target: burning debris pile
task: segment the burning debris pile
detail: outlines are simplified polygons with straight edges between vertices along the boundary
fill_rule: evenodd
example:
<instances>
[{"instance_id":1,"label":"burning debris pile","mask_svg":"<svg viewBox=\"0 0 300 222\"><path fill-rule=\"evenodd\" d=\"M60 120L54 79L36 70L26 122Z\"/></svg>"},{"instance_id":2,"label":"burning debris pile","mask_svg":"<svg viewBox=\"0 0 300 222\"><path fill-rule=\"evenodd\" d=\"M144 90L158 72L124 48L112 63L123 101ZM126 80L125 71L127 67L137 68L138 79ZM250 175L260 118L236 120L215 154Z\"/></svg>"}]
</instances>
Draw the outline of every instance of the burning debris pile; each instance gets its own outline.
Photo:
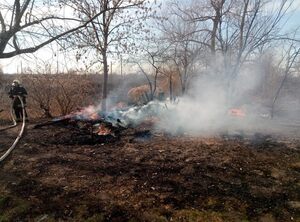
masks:
<instances>
[{"instance_id":1,"label":"burning debris pile","mask_svg":"<svg viewBox=\"0 0 300 222\"><path fill-rule=\"evenodd\" d=\"M59 125L66 126L80 133L72 137L73 142L78 140L78 138L84 138L78 143L86 143L86 141L93 144L118 140L123 131L129 129L138 130L153 129L162 131L172 135L181 135L185 134L197 136L202 135L218 135L251 136L256 133L268 134L281 133L283 128L273 121L259 116L245 108L235 108L227 109L225 105L216 103L212 100L207 103L200 103L187 98L182 98L176 103L170 103L167 101L154 101L142 106L134 106L128 107L117 105L108 111L104 112L98 106L90 106L77 111L65 116L56 118L48 122L36 125L36 128L48 125ZM290 132L291 128L285 129L284 127L285 132Z\"/></svg>"},{"instance_id":2,"label":"burning debris pile","mask_svg":"<svg viewBox=\"0 0 300 222\"><path fill-rule=\"evenodd\" d=\"M64 116L55 118L49 121L35 125L34 128L38 128L53 125L57 125L69 128L73 130L72 139L71 143L83 144L87 143L92 144L114 141L118 139L123 131L127 129L137 128L146 124L148 126L153 126L157 119L159 114L166 110L166 105L157 101L153 101L143 106L127 107L119 107L117 106L109 111L105 112L101 111L99 107L91 106L85 108ZM134 135L144 134L144 129L139 132L134 132ZM147 131L147 136L150 134Z\"/></svg>"}]
</instances>

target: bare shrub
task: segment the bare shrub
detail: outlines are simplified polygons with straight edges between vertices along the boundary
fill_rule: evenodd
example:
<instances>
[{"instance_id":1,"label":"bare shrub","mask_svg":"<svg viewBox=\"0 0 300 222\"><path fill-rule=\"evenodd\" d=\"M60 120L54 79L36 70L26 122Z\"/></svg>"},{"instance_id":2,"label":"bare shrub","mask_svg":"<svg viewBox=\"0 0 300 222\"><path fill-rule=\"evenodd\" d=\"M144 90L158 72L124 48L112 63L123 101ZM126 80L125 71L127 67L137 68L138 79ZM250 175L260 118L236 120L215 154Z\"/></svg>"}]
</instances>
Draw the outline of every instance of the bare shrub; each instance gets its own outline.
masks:
<instances>
[{"instance_id":1,"label":"bare shrub","mask_svg":"<svg viewBox=\"0 0 300 222\"><path fill-rule=\"evenodd\" d=\"M74 75L68 74L63 76L63 78L57 78L56 81L54 100L54 105L58 110L60 115L65 115L77 109L87 105L92 102L93 92L94 91L91 87L91 83L86 75Z\"/></svg>"},{"instance_id":2,"label":"bare shrub","mask_svg":"<svg viewBox=\"0 0 300 222\"><path fill-rule=\"evenodd\" d=\"M55 78L51 75L43 74L39 74L41 75L31 75L27 76L26 81L27 85L30 95L31 107L34 107L37 112L42 112L44 117L50 118L53 116L52 111L52 107L53 99L55 92Z\"/></svg>"},{"instance_id":3,"label":"bare shrub","mask_svg":"<svg viewBox=\"0 0 300 222\"><path fill-rule=\"evenodd\" d=\"M0 110L2 110L2 112L0 112L0 118L3 119L9 119L10 117L11 100L9 98L7 93L9 88L9 84L11 83L12 79L8 75L4 75L3 73L1 74L0 75Z\"/></svg>"},{"instance_id":4,"label":"bare shrub","mask_svg":"<svg viewBox=\"0 0 300 222\"><path fill-rule=\"evenodd\" d=\"M93 76L83 75L78 75L71 73L67 74L33 74L21 75L20 78L28 92L28 109L30 117L41 117L41 116L49 118L59 115L65 115L79 108L90 104L96 101L99 96L95 96L96 92L99 88L98 85L94 84Z\"/></svg>"}]
</instances>

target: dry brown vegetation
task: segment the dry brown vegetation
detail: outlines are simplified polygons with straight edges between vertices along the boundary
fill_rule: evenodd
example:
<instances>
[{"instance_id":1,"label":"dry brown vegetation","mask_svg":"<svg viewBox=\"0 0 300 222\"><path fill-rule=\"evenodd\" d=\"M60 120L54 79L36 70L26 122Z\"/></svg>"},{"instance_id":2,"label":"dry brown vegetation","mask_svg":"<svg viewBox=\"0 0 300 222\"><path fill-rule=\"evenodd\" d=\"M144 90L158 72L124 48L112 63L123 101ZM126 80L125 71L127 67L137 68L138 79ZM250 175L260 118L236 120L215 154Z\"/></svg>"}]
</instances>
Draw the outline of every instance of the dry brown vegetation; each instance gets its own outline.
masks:
<instances>
[{"instance_id":1,"label":"dry brown vegetation","mask_svg":"<svg viewBox=\"0 0 300 222\"><path fill-rule=\"evenodd\" d=\"M34 74L12 75L3 75L1 82L2 85L0 95L1 109L5 110L0 117L3 119L7 119L9 114L10 106L10 100L7 95L7 92L13 79L17 78L21 80L22 84L28 91L28 103L27 108L29 112L30 118L49 117L65 115L80 108L90 105L98 105L101 101L101 91L102 87L101 80L101 75L80 75L69 73L71 74ZM118 75L114 75L109 77L109 86L113 102L117 102L122 101L127 103L128 99L127 92L133 87L141 84L143 78L132 75L127 76L126 79Z\"/></svg>"},{"instance_id":2,"label":"dry brown vegetation","mask_svg":"<svg viewBox=\"0 0 300 222\"><path fill-rule=\"evenodd\" d=\"M65 124L33 128L34 121L27 126L27 133L15 151L0 167L0 221L132 221L163 222L167 221L184 222L192 222L201 221L205 222L250 221L300 221L299 199L300 162L300 141L292 138L257 134L253 136L218 136L206 138L183 136L172 136L154 131L146 125L124 130L119 137L101 141L91 144L81 132ZM0 147L7 147L15 137L18 129L13 129L0 134Z\"/></svg>"},{"instance_id":3,"label":"dry brown vegetation","mask_svg":"<svg viewBox=\"0 0 300 222\"><path fill-rule=\"evenodd\" d=\"M65 115L71 112L90 105L99 105L101 101L101 91L102 87L101 80L101 75L89 75L69 73L70 74L33 74L11 75L0 75L0 80L1 84L0 91L0 109L5 110L1 114L0 119L8 119L10 107L10 100L7 95L7 92L13 79L20 79L22 83L28 92L28 103L27 108L31 118L50 117ZM125 77L117 75L112 75L109 79L110 99L112 103L124 102L130 104L146 104L149 100L149 87L145 78L141 75L132 74ZM267 108L270 107L276 87L283 78L276 70L267 70L262 79L261 83L254 88L248 91L242 97L244 103L258 103ZM297 104L299 104L299 85L300 79L296 76L291 76L286 82L278 99L276 107L276 113L279 114L290 108L294 109L297 113ZM168 72L164 71L159 77L157 81L157 89L155 95L156 98L161 91L165 97L169 97L171 92L174 98L181 95L181 87L176 72Z\"/></svg>"}]
</instances>

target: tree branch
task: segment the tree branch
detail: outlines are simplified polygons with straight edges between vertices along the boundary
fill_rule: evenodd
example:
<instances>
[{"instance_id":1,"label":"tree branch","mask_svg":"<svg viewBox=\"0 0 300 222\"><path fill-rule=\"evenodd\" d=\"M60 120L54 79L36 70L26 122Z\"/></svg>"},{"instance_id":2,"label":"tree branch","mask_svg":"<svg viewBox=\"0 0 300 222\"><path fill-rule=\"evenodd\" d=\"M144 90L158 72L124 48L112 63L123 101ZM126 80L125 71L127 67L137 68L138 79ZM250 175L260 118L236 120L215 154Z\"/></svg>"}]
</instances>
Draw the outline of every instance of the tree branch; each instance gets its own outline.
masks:
<instances>
[{"instance_id":1,"label":"tree branch","mask_svg":"<svg viewBox=\"0 0 300 222\"><path fill-rule=\"evenodd\" d=\"M5 53L4 52L0 53L0 59L3 58L10 58L17 55L21 54L30 53L36 52L37 50L54 41L66 35L76 31L80 29L85 27L91 22L104 12L102 9L101 11L97 13L92 17L86 21L81 25L64 32L53 37L52 37L49 39L40 44L33 47L29 47L25 49L21 49Z\"/></svg>"},{"instance_id":2,"label":"tree branch","mask_svg":"<svg viewBox=\"0 0 300 222\"><path fill-rule=\"evenodd\" d=\"M5 22L2 14L0 10L0 18L1 30L0 34L1 32L5 32L6 30Z\"/></svg>"}]
</instances>

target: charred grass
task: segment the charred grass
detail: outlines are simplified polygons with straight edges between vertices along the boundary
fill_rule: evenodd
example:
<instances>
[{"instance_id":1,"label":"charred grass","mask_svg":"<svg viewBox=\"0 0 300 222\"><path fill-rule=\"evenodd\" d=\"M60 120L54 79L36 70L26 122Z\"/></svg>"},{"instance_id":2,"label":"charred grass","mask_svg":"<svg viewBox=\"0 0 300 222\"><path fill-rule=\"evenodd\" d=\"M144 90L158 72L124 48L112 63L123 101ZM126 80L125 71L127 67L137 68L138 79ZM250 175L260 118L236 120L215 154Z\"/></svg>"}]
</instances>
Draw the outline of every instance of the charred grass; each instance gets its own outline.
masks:
<instances>
[{"instance_id":1,"label":"charred grass","mask_svg":"<svg viewBox=\"0 0 300 222\"><path fill-rule=\"evenodd\" d=\"M163 221L299 221L300 181L300 143L297 139L257 135L250 137L237 138L225 137L202 138L183 136L178 137L138 128L125 130L119 137L109 140L104 139L93 143L83 137L77 138L73 129L55 126L49 126L38 129L28 126L26 135L13 153L0 167L0 221ZM0 135L1 145L9 144L13 130Z\"/></svg>"}]
</instances>

